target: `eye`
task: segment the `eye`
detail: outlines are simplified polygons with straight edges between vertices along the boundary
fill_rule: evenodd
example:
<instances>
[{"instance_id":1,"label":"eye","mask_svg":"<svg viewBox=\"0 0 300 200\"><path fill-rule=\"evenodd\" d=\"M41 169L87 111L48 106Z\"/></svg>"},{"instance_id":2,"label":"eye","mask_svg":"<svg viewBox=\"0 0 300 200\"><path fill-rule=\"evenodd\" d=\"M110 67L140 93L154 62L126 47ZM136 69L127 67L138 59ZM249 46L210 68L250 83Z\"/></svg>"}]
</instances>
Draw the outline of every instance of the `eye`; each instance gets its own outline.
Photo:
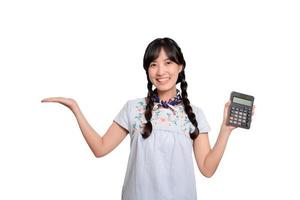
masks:
<instances>
[{"instance_id":1,"label":"eye","mask_svg":"<svg viewBox=\"0 0 300 200\"><path fill-rule=\"evenodd\" d=\"M150 66L151 67L155 67L157 65L155 63L151 63Z\"/></svg>"},{"instance_id":2,"label":"eye","mask_svg":"<svg viewBox=\"0 0 300 200\"><path fill-rule=\"evenodd\" d=\"M168 65L172 63L171 61L168 61L166 62Z\"/></svg>"}]
</instances>

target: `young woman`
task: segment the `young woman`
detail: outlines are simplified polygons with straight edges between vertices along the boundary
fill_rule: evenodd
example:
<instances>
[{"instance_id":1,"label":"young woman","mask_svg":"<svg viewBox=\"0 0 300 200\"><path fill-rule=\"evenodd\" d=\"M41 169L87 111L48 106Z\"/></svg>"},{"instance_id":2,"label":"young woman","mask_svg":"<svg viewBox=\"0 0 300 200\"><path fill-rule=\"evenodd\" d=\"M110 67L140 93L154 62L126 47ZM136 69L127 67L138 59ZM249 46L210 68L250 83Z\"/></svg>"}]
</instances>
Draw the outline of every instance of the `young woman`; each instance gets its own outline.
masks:
<instances>
[{"instance_id":1,"label":"young woman","mask_svg":"<svg viewBox=\"0 0 300 200\"><path fill-rule=\"evenodd\" d=\"M143 63L148 82L147 86L148 90L147 97L131 99L126 102L114 119L111 125L105 134L101 137L88 123L75 100L70 98L56 97L43 99L42 102L56 102L67 106L75 115L82 133L88 145L96 157L105 156L118 146L129 133L130 137L130 152L126 174L122 190L122 200L196 200L197 196L192 153L193 152L200 172L206 177L211 177L215 172L223 155L229 137L235 127L226 125L228 109L231 101L226 102L224 109L223 119L217 141L211 150L208 135L210 127L201 108L189 102L187 91L187 84L184 71L186 64L180 48L176 42L170 38L157 38L150 43L145 51ZM180 83L181 91L175 86Z\"/></svg>"}]
</instances>

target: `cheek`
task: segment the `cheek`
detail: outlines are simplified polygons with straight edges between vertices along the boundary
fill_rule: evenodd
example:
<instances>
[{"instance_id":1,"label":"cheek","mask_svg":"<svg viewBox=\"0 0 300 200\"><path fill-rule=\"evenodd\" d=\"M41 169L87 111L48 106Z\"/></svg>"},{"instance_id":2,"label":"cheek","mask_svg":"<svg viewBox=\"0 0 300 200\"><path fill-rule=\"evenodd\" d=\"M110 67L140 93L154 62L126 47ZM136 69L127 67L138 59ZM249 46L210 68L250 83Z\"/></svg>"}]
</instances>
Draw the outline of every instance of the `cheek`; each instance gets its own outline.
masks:
<instances>
[{"instance_id":1,"label":"cheek","mask_svg":"<svg viewBox=\"0 0 300 200\"><path fill-rule=\"evenodd\" d=\"M149 79L151 80L155 79L153 78L154 76L154 74L150 69L148 72Z\"/></svg>"},{"instance_id":2,"label":"cheek","mask_svg":"<svg viewBox=\"0 0 300 200\"><path fill-rule=\"evenodd\" d=\"M176 74L174 74L172 78L173 82L176 82L178 78L178 75Z\"/></svg>"},{"instance_id":3,"label":"cheek","mask_svg":"<svg viewBox=\"0 0 300 200\"><path fill-rule=\"evenodd\" d=\"M178 71L174 70L173 72L172 70L172 78L176 78L175 79L177 78L179 74Z\"/></svg>"}]
</instances>

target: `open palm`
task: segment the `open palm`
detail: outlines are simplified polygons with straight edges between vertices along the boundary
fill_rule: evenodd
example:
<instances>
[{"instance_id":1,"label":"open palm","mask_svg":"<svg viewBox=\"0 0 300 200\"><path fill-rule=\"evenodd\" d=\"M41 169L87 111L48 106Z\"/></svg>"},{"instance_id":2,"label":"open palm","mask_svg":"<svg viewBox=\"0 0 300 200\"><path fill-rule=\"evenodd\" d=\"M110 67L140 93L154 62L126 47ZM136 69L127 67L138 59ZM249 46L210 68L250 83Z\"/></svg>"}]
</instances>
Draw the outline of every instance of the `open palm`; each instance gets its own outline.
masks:
<instances>
[{"instance_id":1,"label":"open palm","mask_svg":"<svg viewBox=\"0 0 300 200\"><path fill-rule=\"evenodd\" d=\"M77 104L75 100L71 98L59 97L48 97L50 98L46 98L40 101L43 103L44 102L54 102L59 103L67 107L72 110Z\"/></svg>"}]
</instances>

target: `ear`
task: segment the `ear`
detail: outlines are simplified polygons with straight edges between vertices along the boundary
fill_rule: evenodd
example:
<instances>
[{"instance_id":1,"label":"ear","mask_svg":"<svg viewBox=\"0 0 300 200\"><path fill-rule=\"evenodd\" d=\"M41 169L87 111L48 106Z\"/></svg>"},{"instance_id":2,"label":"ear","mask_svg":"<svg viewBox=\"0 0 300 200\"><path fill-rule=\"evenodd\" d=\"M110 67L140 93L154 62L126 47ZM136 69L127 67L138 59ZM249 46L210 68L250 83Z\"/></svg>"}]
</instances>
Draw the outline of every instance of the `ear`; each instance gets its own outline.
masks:
<instances>
[{"instance_id":1,"label":"ear","mask_svg":"<svg viewBox=\"0 0 300 200\"><path fill-rule=\"evenodd\" d=\"M179 74L183 69L183 65L179 65Z\"/></svg>"}]
</instances>

